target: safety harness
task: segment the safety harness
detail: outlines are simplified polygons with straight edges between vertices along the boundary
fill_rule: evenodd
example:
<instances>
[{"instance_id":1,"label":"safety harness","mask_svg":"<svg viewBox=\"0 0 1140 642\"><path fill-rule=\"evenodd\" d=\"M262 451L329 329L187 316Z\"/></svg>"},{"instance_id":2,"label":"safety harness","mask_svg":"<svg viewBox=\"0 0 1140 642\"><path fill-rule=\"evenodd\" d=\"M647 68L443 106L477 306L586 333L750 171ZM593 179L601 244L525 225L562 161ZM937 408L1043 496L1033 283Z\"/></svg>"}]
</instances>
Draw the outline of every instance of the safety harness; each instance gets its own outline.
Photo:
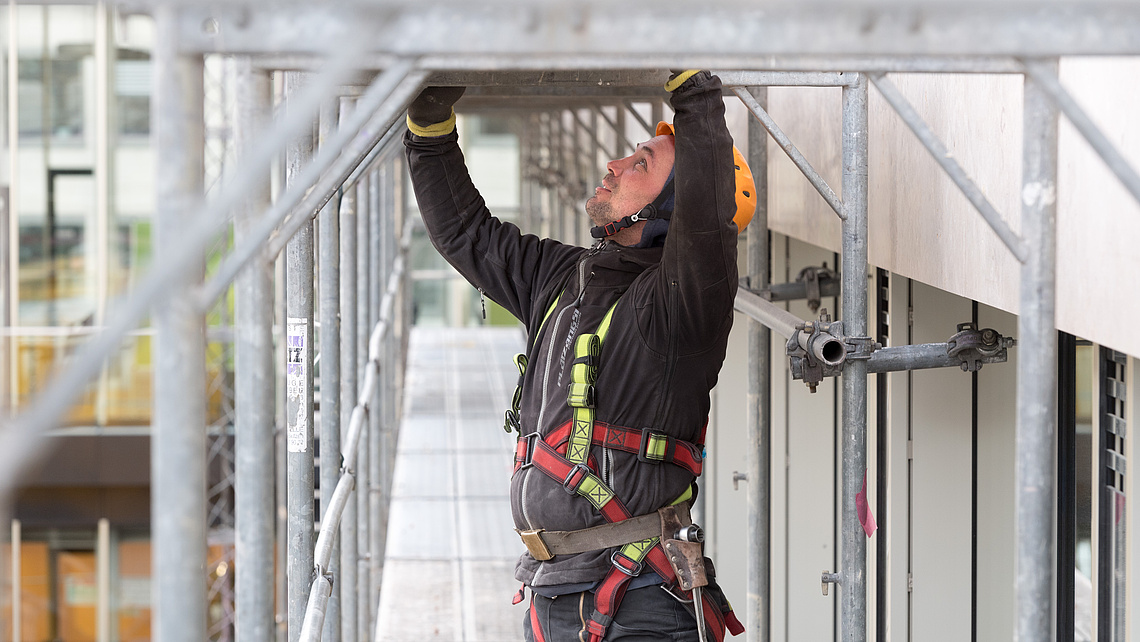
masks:
<instances>
[{"instance_id":1,"label":"safety harness","mask_svg":"<svg viewBox=\"0 0 1140 642\"><path fill-rule=\"evenodd\" d=\"M692 486L670 506L657 513L635 517L596 472L597 466L589 454L592 444L636 454L639 462L653 464L667 463L681 467L695 477L701 475L703 444L707 422L696 445L658 432L622 427L595 420L596 384L603 344L618 302L613 303L594 333L578 335L574 345L575 355L567 401L573 412L572 419L542 437L537 430L519 437L516 448L514 473L532 466L561 484L567 493L579 495L592 504L609 523L578 531L550 532L540 529L518 532L534 559L545 561L555 556L621 546L611 555L611 568L595 590L595 610L586 626L592 642L602 641L629 584L647 565L665 580L665 588L676 598L692 607L693 577L687 572L679 579L664 547L681 544L671 538L663 546L659 534L670 524L690 525L687 501L692 495ZM722 607L708 599L701 601L703 618L717 641L722 642L726 626L735 636L744 630L724 599ZM519 382L506 417L505 429L519 429L522 377L526 367L526 357L520 354L515 360L520 372ZM545 315L538 332L556 306L560 294ZM704 561L698 554L699 576L704 577ZM536 634L542 639L536 622L532 622ZM522 601L521 590L514 603Z\"/></svg>"}]
</instances>

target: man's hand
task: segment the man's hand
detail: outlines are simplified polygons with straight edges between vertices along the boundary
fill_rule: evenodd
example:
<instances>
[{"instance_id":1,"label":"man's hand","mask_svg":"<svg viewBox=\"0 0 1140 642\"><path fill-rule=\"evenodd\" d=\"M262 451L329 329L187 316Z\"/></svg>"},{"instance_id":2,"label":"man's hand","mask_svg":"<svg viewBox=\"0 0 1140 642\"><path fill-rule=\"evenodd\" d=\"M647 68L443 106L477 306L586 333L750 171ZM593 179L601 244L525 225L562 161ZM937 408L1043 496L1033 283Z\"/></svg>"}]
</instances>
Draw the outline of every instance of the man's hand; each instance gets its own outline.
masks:
<instances>
[{"instance_id":1,"label":"man's hand","mask_svg":"<svg viewBox=\"0 0 1140 642\"><path fill-rule=\"evenodd\" d=\"M466 87L426 87L408 107L408 125L414 134L425 136L440 136L451 132L454 128L454 118L453 105L458 101L465 91Z\"/></svg>"}]
</instances>

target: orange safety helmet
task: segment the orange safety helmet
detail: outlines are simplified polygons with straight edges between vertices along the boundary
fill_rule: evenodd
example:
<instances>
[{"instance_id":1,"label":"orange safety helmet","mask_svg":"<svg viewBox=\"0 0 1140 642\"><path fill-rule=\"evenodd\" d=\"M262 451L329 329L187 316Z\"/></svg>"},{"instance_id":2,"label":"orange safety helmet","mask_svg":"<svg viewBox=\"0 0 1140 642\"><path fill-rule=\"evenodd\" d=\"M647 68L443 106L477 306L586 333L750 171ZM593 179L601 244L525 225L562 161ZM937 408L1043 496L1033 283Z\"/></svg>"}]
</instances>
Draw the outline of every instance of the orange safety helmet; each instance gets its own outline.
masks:
<instances>
[{"instance_id":1,"label":"orange safety helmet","mask_svg":"<svg viewBox=\"0 0 1140 642\"><path fill-rule=\"evenodd\" d=\"M735 189L736 211L733 218L738 228L738 233L744 230L752 219L756 210L757 200L754 179L749 167L740 151L733 145L733 151L735 170ZM655 135L675 135L674 125L662 121L657 124Z\"/></svg>"}]
</instances>

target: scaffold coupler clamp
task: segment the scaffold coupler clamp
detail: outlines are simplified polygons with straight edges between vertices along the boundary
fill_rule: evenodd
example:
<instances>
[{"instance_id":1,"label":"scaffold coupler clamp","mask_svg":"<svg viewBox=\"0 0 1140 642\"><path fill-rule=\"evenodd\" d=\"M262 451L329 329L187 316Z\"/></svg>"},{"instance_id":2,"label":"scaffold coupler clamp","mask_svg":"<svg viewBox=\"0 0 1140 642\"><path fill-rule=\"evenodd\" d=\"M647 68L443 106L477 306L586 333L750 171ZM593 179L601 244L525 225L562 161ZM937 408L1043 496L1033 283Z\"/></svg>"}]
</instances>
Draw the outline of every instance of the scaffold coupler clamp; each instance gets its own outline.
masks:
<instances>
[{"instance_id":1,"label":"scaffold coupler clamp","mask_svg":"<svg viewBox=\"0 0 1140 642\"><path fill-rule=\"evenodd\" d=\"M881 349L882 345L876 342L870 337L845 337L847 348L847 360L868 360L876 350Z\"/></svg>"},{"instance_id":2,"label":"scaffold coupler clamp","mask_svg":"<svg viewBox=\"0 0 1140 642\"><path fill-rule=\"evenodd\" d=\"M811 321L799 324L786 344L786 353L790 360L793 379L803 380L811 392L815 394L817 385L826 377L835 376L842 372L844 363L848 357L848 349L843 330L843 323L839 321L832 322L825 308L820 313L819 321Z\"/></svg>"},{"instance_id":3,"label":"scaffold coupler clamp","mask_svg":"<svg viewBox=\"0 0 1140 642\"><path fill-rule=\"evenodd\" d=\"M821 293L819 281L822 278L834 280L837 279L837 275L827 267L827 263L825 261L821 267L813 266L809 266L802 269L797 275L795 280L798 284L801 282L805 284L807 303L813 314L817 313L821 304Z\"/></svg>"},{"instance_id":4,"label":"scaffold coupler clamp","mask_svg":"<svg viewBox=\"0 0 1140 642\"><path fill-rule=\"evenodd\" d=\"M1003 336L991 327L979 331L974 323L962 323L957 325L957 333L950 338L947 343L947 353L952 357L956 357L961 360L961 367L963 371L972 372L980 370L984 363L999 363L1007 361L1007 349L1017 344L1015 339Z\"/></svg>"}]
</instances>

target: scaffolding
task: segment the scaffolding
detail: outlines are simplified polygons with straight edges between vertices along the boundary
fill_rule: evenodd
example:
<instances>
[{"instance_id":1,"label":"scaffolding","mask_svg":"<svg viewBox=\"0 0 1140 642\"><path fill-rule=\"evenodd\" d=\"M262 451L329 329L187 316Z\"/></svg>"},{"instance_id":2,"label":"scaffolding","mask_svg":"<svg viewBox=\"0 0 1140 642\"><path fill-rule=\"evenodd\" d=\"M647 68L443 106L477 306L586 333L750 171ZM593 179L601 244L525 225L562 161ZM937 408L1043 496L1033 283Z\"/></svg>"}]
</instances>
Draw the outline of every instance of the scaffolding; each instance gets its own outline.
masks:
<instances>
[{"instance_id":1,"label":"scaffolding","mask_svg":"<svg viewBox=\"0 0 1140 642\"><path fill-rule=\"evenodd\" d=\"M375 626L388 488L411 298L404 257L413 225L405 216L404 170L398 149L405 107L426 83L470 86L460 109L511 109L528 113L521 133L524 228L581 243L581 228L570 223L601 156L622 157L630 118L648 130L662 113L659 88L671 68L712 68L755 118L749 129L750 161L758 181L759 209L747 235L747 271L736 307L749 316L748 600L744 610L752 639L767 639L770 517L769 329L786 338L793 371L809 385L842 373L841 566L821 579L840 586L840 639L865 640L867 628L867 553L855 501L867 464L867 373L935 367L975 368L1004 359L1010 339L967 327L943 344L882 348L869 337L867 294L868 91L872 85L908 125L1022 266L1017 340L1017 640L1048 640L1051 631L1056 361L1055 285L1057 133L1062 112L1139 201L1140 177L1057 81L1060 56L1140 55L1140 8L1133 3L992 2L963 9L956 2L775 3L756 9L730 2L672 3L613 11L575 2L412 3L390 0L346 5L160 3L119 9L152 13L156 26L154 106L158 176L156 263L148 279L9 427L0 492L9 501L17 478L43 453L43 433L54 425L126 334L151 312L158 337L153 436L154 635L168 641L208 639L206 603L185 598L207 594L202 542L206 541L205 314L233 284L235 288L235 518L237 639L264 640L274 636L274 601L287 605L288 640L367 639ZM1015 233L889 79L896 72L1017 75L1024 79L1021 231ZM843 296L839 319L798 320L770 301L819 294L820 280L784 295L768 274L766 135L775 139L842 221L842 266L828 286ZM836 193L765 111L767 86L838 86L842 92L842 186ZM203 56L234 56L237 160L208 195L203 187ZM204 267L206 248L233 223L235 247L207 280ZM320 515L314 514L315 439L321 444ZM284 479L274 480L275 440L285 443ZM274 531L288 535L277 544L285 577L274 578ZM270 174L276 161L285 168L283 182L272 200ZM287 528L276 525L275 506L288 506ZM271 115L275 71L283 104ZM315 355L320 354L320 398L314 386Z\"/></svg>"}]
</instances>

